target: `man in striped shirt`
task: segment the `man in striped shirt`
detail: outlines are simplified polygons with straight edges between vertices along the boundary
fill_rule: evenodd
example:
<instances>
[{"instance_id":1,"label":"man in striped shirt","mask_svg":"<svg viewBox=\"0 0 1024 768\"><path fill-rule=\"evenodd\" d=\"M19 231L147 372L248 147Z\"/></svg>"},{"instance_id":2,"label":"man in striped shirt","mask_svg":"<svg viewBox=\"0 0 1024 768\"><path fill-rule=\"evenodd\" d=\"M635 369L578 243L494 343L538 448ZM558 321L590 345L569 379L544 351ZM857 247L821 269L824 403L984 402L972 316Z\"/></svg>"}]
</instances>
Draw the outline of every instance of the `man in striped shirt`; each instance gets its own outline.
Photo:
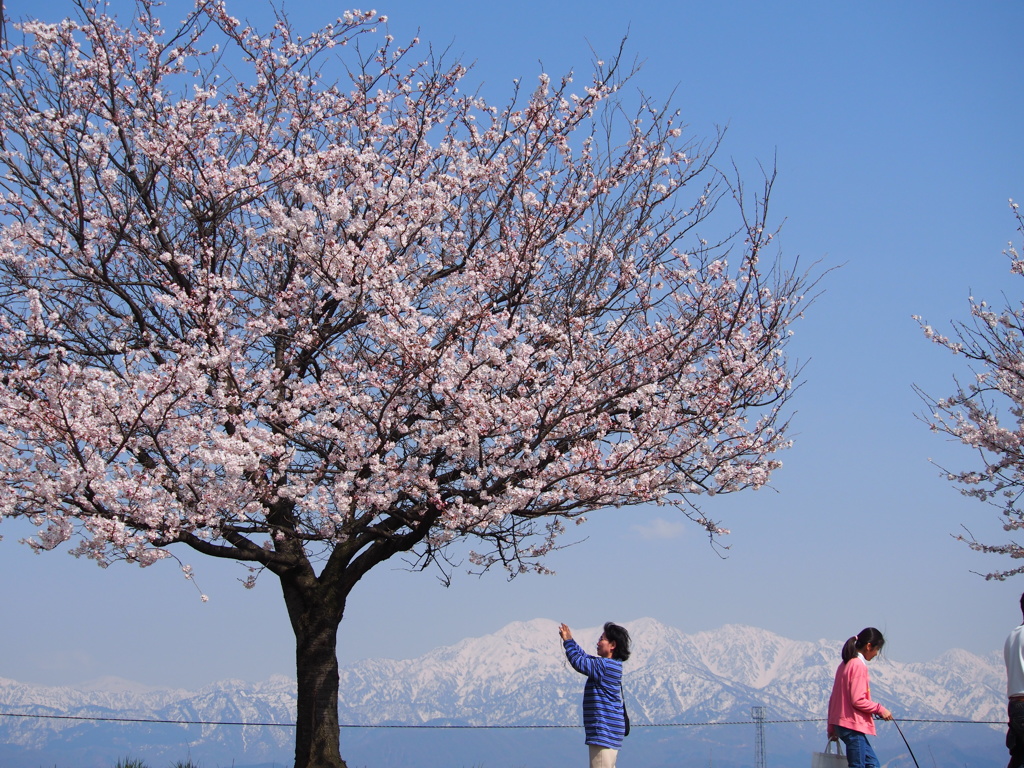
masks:
<instances>
[{"instance_id":1,"label":"man in striped shirt","mask_svg":"<svg viewBox=\"0 0 1024 768\"><path fill-rule=\"evenodd\" d=\"M617 754L625 734L626 715L622 694L622 664L630 655L628 632L621 626L608 622L597 644L597 656L587 655L573 639L570 628L564 623L560 625L559 632L568 661L575 670L587 676L583 700L583 717L586 739L590 755L590 768L615 768Z\"/></svg>"}]
</instances>

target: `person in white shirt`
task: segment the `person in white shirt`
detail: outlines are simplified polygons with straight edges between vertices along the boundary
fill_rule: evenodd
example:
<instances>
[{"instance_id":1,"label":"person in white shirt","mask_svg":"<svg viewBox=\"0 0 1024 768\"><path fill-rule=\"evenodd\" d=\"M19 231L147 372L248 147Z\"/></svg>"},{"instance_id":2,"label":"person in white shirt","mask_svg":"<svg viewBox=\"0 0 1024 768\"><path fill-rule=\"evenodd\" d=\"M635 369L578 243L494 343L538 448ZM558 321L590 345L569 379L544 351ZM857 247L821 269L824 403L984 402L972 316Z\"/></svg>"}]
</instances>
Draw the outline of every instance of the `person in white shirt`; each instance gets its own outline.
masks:
<instances>
[{"instance_id":1,"label":"person in white shirt","mask_svg":"<svg viewBox=\"0 0 1024 768\"><path fill-rule=\"evenodd\" d=\"M1004 644L1004 660L1007 672L1008 724L1006 743L1010 756L1007 768L1024 768L1024 623L1012 630ZM1024 593L1020 600L1022 615L1024 619Z\"/></svg>"}]
</instances>

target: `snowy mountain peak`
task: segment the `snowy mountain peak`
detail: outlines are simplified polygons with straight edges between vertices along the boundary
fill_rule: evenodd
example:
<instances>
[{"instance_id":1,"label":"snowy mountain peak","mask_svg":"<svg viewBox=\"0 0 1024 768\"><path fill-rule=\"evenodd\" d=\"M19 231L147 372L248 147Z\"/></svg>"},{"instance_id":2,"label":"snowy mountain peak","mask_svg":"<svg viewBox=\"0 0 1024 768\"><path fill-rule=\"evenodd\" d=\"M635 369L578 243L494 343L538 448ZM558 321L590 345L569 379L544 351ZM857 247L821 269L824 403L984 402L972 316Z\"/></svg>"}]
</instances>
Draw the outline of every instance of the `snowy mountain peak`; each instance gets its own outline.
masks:
<instances>
[{"instance_id":1,"label":"snowy mountain peak","mask_svg":"<svg viewBox=\"0 0 1024 768\"><path fill-rule=\"evenodd\" d=\"M510 624L489 635L467 639L410 660L371 659L341 668L340 720L347 725L442 724L579 728L582 679L566 662L555 619L536 619ZM791 748L806 754L804 739L820 738L823 725L807 718L823 717L841 645L840 641L794 641L755 627L735 625L689 634L649 618L619 622L632 633L633 654L625 666L624 685L634 725L748 722L751 706L767 706L774 720L795 722L784 737ZM279 676L263 682L215 681L198 691L158 690L110 678L79 688L32 686L0 678L0 706L6 712L41 713L180 721L271 723L295 722L294 681ZM932 662L905 664L884 656L871 663L872 694L903 718L1003 721L1005 679L998 653L982 658L954 648ZM119 735L104 737L102 750L95 742L100 732L94 723L8 718L0 721L0 763L7 768L37 768L41 764L91 765L84 760L103 754L106 768L124 755L124 733L135 732L142 743L152 745L156 726L117 726ZM243 765L241 755L256 762L286 761L292 733L283 728L204 728L189 737L189 753L210 755L202 763ZM432 764L419 749L408 767L389 752L388 768L447 768L440 753ZM572 628L582 647L592 654L602 627ZM173 734L164 752L148 761L154 764L180 758L181 739ZM699 736L715 742L718 756L736 748L734 736ZM502 764L490 752L489 768ZM393 746L397 737L391 731L385 743Z\"/></svg>"}]
</instances>

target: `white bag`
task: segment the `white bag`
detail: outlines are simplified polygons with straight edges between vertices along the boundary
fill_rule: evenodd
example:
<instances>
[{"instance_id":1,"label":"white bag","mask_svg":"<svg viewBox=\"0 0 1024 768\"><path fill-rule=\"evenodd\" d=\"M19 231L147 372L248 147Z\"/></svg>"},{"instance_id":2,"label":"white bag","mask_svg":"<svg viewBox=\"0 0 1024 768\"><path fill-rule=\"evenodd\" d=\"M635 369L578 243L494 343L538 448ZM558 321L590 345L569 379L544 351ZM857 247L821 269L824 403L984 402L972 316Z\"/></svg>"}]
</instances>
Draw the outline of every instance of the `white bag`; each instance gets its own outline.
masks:
<instances>
[{"instance_id":1,"label":"white bag","mask_svg":"<svg viewBox=\"0 0 1024 768\"><path fill-rule=\"evenodd\" d=\"M848 768L848 761L846 756L843 752L842 743L838 741L828 741L825 752L815 752L812 756L812 768ZM836 745L836 753L831 751L833 743Z\"/></svg>"}]
</instances>

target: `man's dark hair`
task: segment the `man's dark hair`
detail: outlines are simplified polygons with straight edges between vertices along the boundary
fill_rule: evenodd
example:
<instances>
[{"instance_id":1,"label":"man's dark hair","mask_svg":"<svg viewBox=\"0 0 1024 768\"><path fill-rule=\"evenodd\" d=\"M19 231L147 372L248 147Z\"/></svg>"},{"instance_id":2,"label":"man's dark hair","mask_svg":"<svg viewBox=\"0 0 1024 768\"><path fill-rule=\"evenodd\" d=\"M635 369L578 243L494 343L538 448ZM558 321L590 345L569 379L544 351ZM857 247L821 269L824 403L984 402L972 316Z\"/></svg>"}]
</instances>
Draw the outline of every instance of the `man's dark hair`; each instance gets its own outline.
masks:
<instances>
[{"instance_id":1,"label":"man's dark hair","mask_svg":"<svg viewBox=\"0 0 1024 768\"><path fill-rule=\"evenodd\" d=\"M628 631L623 627L608 621L603 628L605 638L616 645L612 657L617 660L622 661L626 661L630 655L630 637Z\"/></svg>"}]
</instances>

